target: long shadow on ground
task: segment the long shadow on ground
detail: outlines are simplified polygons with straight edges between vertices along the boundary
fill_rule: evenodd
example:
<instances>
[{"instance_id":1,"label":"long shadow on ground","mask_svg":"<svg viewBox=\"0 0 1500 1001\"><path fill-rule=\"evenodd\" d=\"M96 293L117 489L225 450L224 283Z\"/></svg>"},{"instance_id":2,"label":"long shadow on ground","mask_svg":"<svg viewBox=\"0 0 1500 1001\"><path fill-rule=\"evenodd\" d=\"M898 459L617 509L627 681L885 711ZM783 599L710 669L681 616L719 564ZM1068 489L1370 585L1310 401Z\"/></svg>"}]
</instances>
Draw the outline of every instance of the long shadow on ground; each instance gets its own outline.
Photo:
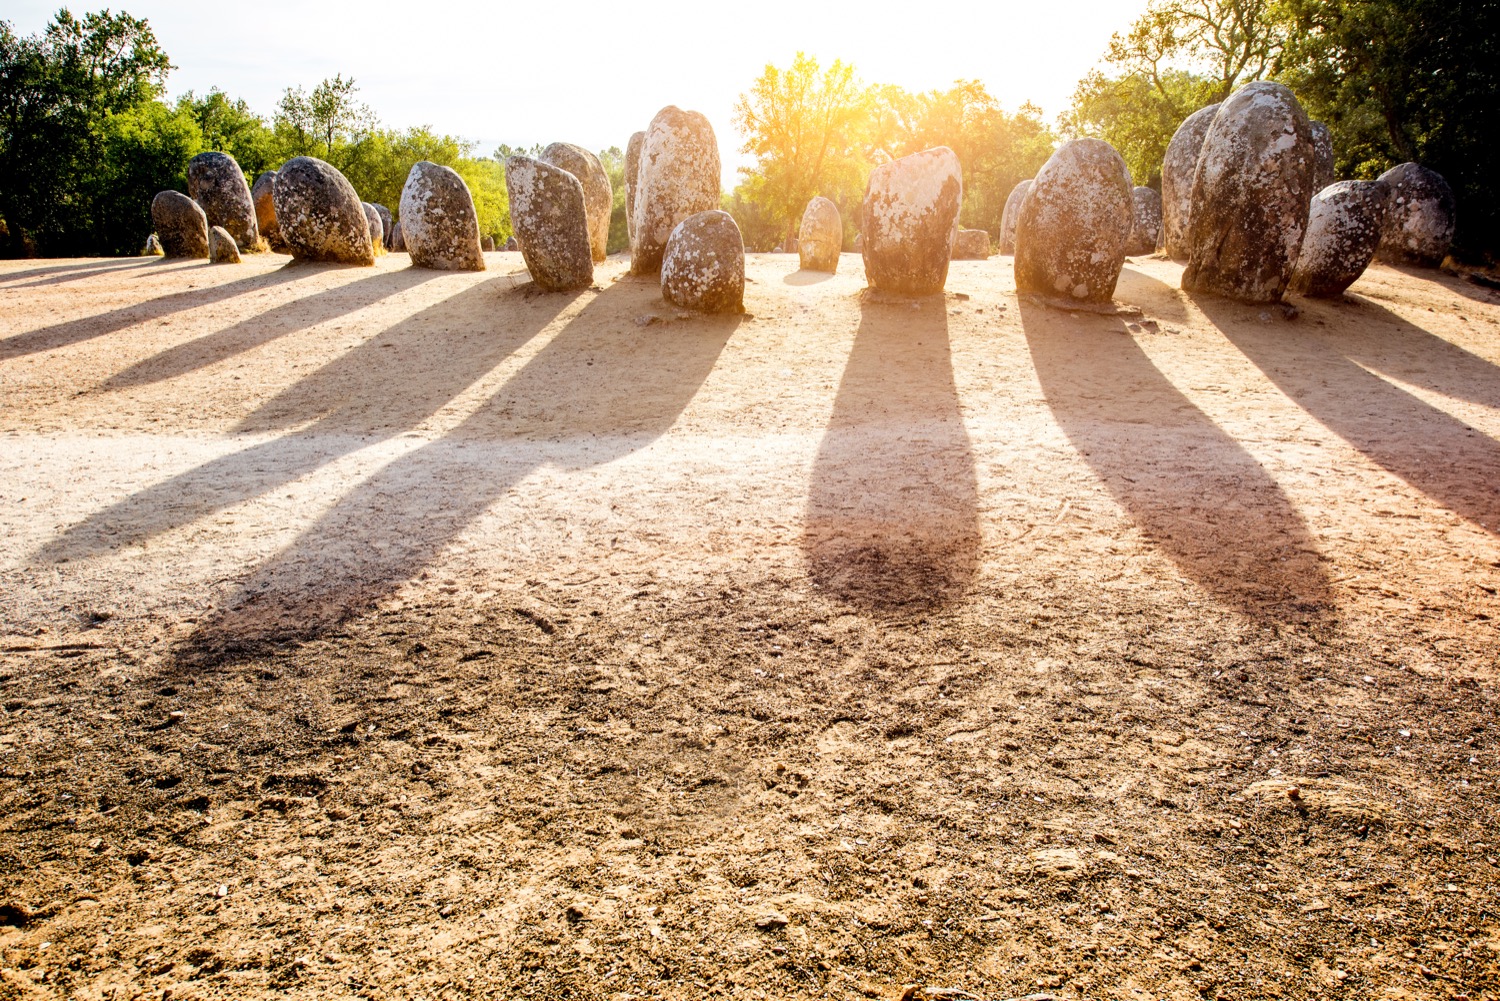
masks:
<instances>
[{"instance_id":1,"label":"long shadow on ground","mask_svg":"<svg viewBox=\"0 0 1500 1001\"><path fill-rule=\"evenodd\" d=\"M45 268L22 272L0 279L0 291L19 290L63 284L107 274L117 274L139 271L158 265L162 258L128 258L105 263L96 261L81 265L53 269Z\"/></svg>"}]
</instances>

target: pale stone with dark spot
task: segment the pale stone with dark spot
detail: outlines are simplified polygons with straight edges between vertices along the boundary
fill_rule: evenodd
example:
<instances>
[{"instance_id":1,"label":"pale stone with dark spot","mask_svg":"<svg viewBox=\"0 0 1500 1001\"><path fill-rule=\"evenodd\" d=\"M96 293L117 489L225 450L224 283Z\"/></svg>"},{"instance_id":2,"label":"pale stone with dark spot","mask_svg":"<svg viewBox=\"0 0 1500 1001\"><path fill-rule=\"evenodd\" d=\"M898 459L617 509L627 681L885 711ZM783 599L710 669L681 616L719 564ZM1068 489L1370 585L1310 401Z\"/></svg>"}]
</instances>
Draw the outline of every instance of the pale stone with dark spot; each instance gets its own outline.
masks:
<instances>
[{"instance_id":1,"label":"pale stone with dark spot","mask_svg":"<svg viewBox=\"0 0 1500 1001\"><path fill-rule=\"evenodd\" d=\"M1297 260L1307 223L1316 161L1308 118L1291 91L1282 84L1260 81L1242 87L1222 103L1203 143L1193 189L1189 235L1191 254L1180 284L1184 290L1218 295L1245 303L1273 303L1281 301Z\"/></svg>"},{"instance_id":2,"label":"pale stone with dark spot","mask_svg":"<svg viewBox=\"0 0 1500 1001\"><path fill-rule=\"evenodd\" d=\"M1134 224L1134 205L1130 175L1122 158L1110 144L1099 139L1079 139L1062 144L1037 174L1021 205L1016 235L1015 276L1017 291L1070 302L1101 304L1111 302Z\"/></svg>"},{"instance_id":3,"label":"pale stone with dark spot","mask_svg":"<svg viewBox=\"0 0 1500 1001\"><path fill-rule=\"evenodd\" d=\"M836 204L825 196L814 196L806 207L800 223L798 240L800 268L807 270L831 273L836 272L842 246L843 230L841 215Z\"/></svg>"},{"instance_id":4,"label":"pale stone with dark spot","mask_svg":"<svg viewBox=\"0 0 1500 1001\"><path fill-rule=\"evenodd\" d=\"M1161 189L1163 228L1161 243L1167 255L1176 260L1185 260L1190 256L1189 229L1192 206L1192 190L1199 157L1205 138L1221 104L1211 104L1193 113L1179 126L1169 143L1163 159Z\"/></svg>"},{"instance_id":5,"label":"pale stone with dark spot","mask_svg":"<svg viewBox=\"0 0 1500 1001\"><path fill-rule=\"evenodd\" d=\"M256 215L258 232L267 243L270 250L280 253L286 251L286 246L280 235L276 219L273 197L273 192L277 171L266 171L259 175L251 189L252 200Z\"/></svg>"},{"instance_id":6,"label":"pale stone with dark spot","mask_svg":"<svg viewBox=\"0 0 1500 1001\"><path fill-rule=\"evenodd\" d=\"M362 202L375 251L377 255L384 253L386 249L384 237L383 223L376 207L373 203Z\"/></svg>"},{"instance_id":7,"label":"pale stone with dark spot","mask_svg":"<svg viewBox=\"0 0 1500 1001\"><path fill-rule=\"evenodd\" d=\"M487 253L497 250L495 241L492 236L487 235L482 238L481 243L482 250Z\"/></svg>"},{"instance_id":8,"label":"pale stone with dark spot","mask_svg":"<svg viewBox=\"0 0 1500 1001\"><path fill-rule=\"evenodd\" d=\"M363 206L354 188L343 174L331 165L315 157L298 157L289 161L278 170L273 190L274 211L281 237L292 256L303 260L370 266L375 262L374 246Z\"/></svg>"},{"instance_id":9,"label":"pale stone with dark spot","mask_svg":"<svg viewBox=\"0 0 1500 1001\"><path fill-rule=\"evenodd\" d=\"M1002 215L999 254L1013 255L1015 251L1015 235L1021 205L1032 183L1032 179L1025 179L1015 185L1007 198Z\"/></svg>"},{"instance_id":10,"label":"pale stone with dark spot","mask_svg":"<svg viewBox=\"0 0 1500 1001\"><path fill-rule=\"evenodd\" d=\"M411 168L400 199L400 217L403 224L403 239L414 266L438 270L461 271L484 271L485 265L481 245L477 215L470 192L461 176L451 168L427 161L419 161Z\"/></svg>"},{"instance_id":11,"label":"pale stone with dark spot","mask_svg":"<svg viewBox=\"0 0 1500 1001\"><path fill-rule=\"evenodd\" d=\"M140 256L163 256L164 254L161 244L156 234L152 232L148 238L140 253Z\"/></svg>"},{"instance_id":12,"label":"pale stone with dark spot","mask_svg":"<svg viewBox=\"0 0 1500 1001\"><path fill-rule=\"evenodd\" d=\"M957 156L947 147L935 147L876 167L871 173L861 212L862 252L867 282L873 288L906 295L922 295L940 292L946 280L953 243L958 230L957 217L962 198L962 174Z\"/></svg>"},{"instance_id":13,"label":"pale stone with dark spot","mask_svg":"<svg viewBox=\"0 0 1500 1001\"><path fill-rule=\"evenodd\" d=\"M1314 196L1335 182L1335 159L1331 131L1327 125L1320 121L1311 121L1310 126L1315 162L1313 189Z\"/></svg>"},{"instance_id":14,"label":"pale stone with dark spot","mask_svg":"<svg viewBox=\"0 0 1500 1001\"><path fill-rule=\"evenodd\" d=\"M393 252L406 252L405 240L401 222L398 220L393 223L391 233L391 242L389 250Z\"/></svg>"},{"instance_id":15,"label":"pale stone with dark spot","mask_svg":"<svg viewBox=\"0 0 1500 1001\"><path fill-rule=\"evenodd\" d=\"M1134 222L1127 255L1146 255L1155 253L1160 241L1162 218L1162 202L1159 193L1154 189L1147 186L1136 186L1133 190L1133 204Z\"/></svg>"},{"instance_id":16,"label":"pale stone with dark spot","mask_svg":"<svg viewBox=\"0 0 1500 1001\"><path fill-rule=\"evenodd\" d=\"M552 143L544 149L540 159L573 174L583 185L591 251L595 263L606 260L610 217L613 205L613 190L607 173L597 155L580 146L567 143Z\"/></svg>"},{"instance_id":17,"label":"pale stone with dark spot","mask_svg":"<svg viewBox=\"0 0 1500 1001\"><path fill-rule=\"evenodd\" d=\"M567 291L589 287L593 281L593 262L588 231L583 187L577 177L560 167L524 156L513 156L506 161L505 169L512 224L526 264L536 286L551 291Z\"/></svg>"},{"instance_id":18,"label":"pale stone with dark spot","mask_svg":"<svg viewBox=\"0 0 1500 1001\"><path fill-rule=\"evenodd\" d=\"M209 232L209 258L212 263L241 263L241 259L236 242L228 230L221 226L212 226Z\"/></svg>"},{"instance_id":19,"label":"pale stone with dark spot","mask_svg":"<svg viewBox=\"0 0 1500 1001\"><path fill-rule=\"evenodd\" d=\"M1384 181L1343 181L1324 188L1312 199L1306 232L1290 285L1293 291L1313 297L1337 297L1364 273L1379 246L1388 206L1390 188Z\"/></svg>"},{"instance_id":20,"label":"pale stone with dark spot","mask_svg":"<svg viewBox=\"0 0 1500 1001\"><path fill-rule=\"evenodd\" d=\"M392 233L394 222L392 214L387 207L379 203L372 203L380 218L381 224L381 236L383 244L389 249L393 233Z\"/></svg>"},{"instance_id":21,"label":"pale stone with dark spot","mask_svg":"<svg viewBox=\"0 0 1500 1001\"><path fill-rule=\"evenodd\" d=\"M658 273L667 240L678 223L699 212L717 209L720 199L720 161L716 137L710 124L704 115L669 106L656 113L643 139L637 175L634 211L636 232L631 265L632 274L643 275Z\"/></svg>"},{"instance_id":22,"label":"pale stone with dark spot","mask_svg":"<svg viewBox=\"0 0 1500 1001\"><path fill-rule=\"evenodd\" d=\"M232 156L221 152L205 152L192 157L187 166L189 195L203 207L209 226L223 226L240 247L251 253L262 248L254 204L243 172Z\"/></svg>"},{"instance_id":23,"label":"pale stone with dark spot","mask_svg":"<svg viewBox=\"0 0 1500 1001\"><path fill-rule=\"evenodd\" d=\"M1456 202L1451 188L1441 175L1416 163L1407 162L1390 169L1379 177L1390 187L1390 198L1377 259L1387 263L1437 267L1448 253L1456 228Z\"/></svg>"},{"instance_id":24,"label":"pale stone with dark spot","mask_svg":"<svg viewBox=\"0 0 1500 1001\"><path fill-rule=\"evenodd\" d=\"M954 242L951 259L958 260L987 260L992 252L988 231L960 228Z\"/></svg>"},{"instance_id":25,"label":"pale stone with dark spot","mask_svg":"<svg viewBox=\"0 0 1500 1001\"><path fill-rule=\"evenodd\" d=\"M162 191L154 197L151 208L153 226L159 240L164 256L171 258L205 258L209 256L207 218L201 206L188 196L176 191Z\"/></svg>"},{"instance_id":26,"label":"pale stone with dark spot","mask_svg":"<svg viewBox=\"0 0 1500 1001\"><path fill-rule=\"evenodd\" d=\"M707 313L743 313L744 273L744 252L742 236L733 218L721 209L694 214L677 225L669 236L661 265L661 283L664 298L675 305Z\"/></svg>"}]
</instances>

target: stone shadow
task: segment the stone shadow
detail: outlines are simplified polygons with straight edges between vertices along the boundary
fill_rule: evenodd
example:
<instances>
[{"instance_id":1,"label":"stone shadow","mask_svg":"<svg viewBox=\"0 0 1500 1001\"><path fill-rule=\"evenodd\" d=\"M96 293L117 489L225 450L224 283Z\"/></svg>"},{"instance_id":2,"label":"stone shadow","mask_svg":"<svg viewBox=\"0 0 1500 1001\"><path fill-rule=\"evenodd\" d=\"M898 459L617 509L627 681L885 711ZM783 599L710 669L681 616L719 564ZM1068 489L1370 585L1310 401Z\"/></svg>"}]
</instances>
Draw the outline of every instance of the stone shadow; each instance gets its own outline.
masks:
<instances>
[{"instance_id":1,"label":"stone shadow","mask_svg":"<svg viewBox=\"0 0 1500 1001\"><path fill-rule=\"evenodd\" d=\"M834 273L808 270L799 268L799 269L783 277L783 283L792 286L808 286L818 284L829 280L835 277Z\"/></svg>"},{"instance_id":2,"label":"stone shadow","mask_svg":"<svg viewBox=\"0 0 1500 1001\"><path fill-rule=\"evenodd\" d=\"M98 266L92 268L48 269L37 269L48 274L33 280L19 280L12 282L0 278L0 291L27 289L62 284L108 274L133 272L164 263L165 259L152 257L131 259L109 263L90 262ZM33 278L39 272L22 272L17 279Z\"/></svg>"},{"instance_id":3,"label":"stone shadow","mask_svg":"<svg viewBox=\"0 0 1500 1001\"><path fill-rule=\"evenodd\" d=\"M951 362L945 300L940 296L912 299L887 298L866 290L861 305L861 319L834 404L830 422L812 467L802 546L814 587L867 613L884 614L935 609L962 598L976 573L979 549L977 477L970 439L960 413Z\"/></svg>"}]
</instances>

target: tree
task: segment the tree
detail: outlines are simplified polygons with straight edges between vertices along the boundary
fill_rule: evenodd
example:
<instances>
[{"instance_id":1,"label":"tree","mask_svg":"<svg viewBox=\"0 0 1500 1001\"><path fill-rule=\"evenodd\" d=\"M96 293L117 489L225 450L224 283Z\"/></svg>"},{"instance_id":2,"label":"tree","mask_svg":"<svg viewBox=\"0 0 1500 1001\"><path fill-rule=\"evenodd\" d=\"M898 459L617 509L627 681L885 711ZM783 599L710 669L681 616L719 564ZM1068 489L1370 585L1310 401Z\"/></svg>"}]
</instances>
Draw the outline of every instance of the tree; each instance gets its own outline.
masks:
<instances>
[{"instance_id":1,"label":"tree","mask_svg":"<svg viewBox=\"0 0 1500 1001\"><path fill-rule=\"evenodd\" d=\"M204 149L224 152L234 157L251 181L262 172L277 165L273 134L263 119L251 111L243 99L234 100L215 88L200 98L190 91L178 98L177 108L192 117L201 133Z\"/></svg>"},{"instance_id":2,"label":"tree","mask_svg":"<svg viewBox=\"0 0 1500 1001\"><path fill-rule=\"evenodd\" d=\"M302 87L288 88L280 101L274 122L276 135L283 151L296 150L290 155L311 155L324 160L347 174L367 152L365 145L377 128L378 122L372 110L356 97L357 87L354 78L345 79L338 73L334 78L322 80L309 95Z\"/></svg>"},{"instance_id":3,"label":"tree","mask_svg":"<svg viewBox=\"0 0 1500 1001\"><path fill-rule=\"evenodd\" d=\"M1091 71L1076 88L1071 109L1059 119L1063 132L1071 138L1090 137L1106 140L1120 152L1137 184L1159 187L1161 167L1168 143L1185 116L1209 103L1217 85L1212 80L1186 71L1160 68L1154 79L1135 73L1110 78L1097 70Z\"/></svg>"}]
</instances>

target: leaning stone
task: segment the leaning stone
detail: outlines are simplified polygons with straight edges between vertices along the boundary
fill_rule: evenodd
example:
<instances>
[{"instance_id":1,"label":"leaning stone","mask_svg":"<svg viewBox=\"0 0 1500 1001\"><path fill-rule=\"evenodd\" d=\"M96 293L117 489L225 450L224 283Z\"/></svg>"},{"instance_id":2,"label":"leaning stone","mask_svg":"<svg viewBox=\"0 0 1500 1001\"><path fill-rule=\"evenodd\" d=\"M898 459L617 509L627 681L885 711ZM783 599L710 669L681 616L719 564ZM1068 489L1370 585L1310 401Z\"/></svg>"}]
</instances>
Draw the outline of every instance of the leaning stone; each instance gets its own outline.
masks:
<instances>
[{"instance_id":1,"label":"leaning stone","mask_svg":"<svg viewBox=\"0 0 1500 1001\"><path fill-rule=\"evenodd\" d=\"M1184 260L1190 256L1189 229L1192 207L1192 190L1200 152L1205 138L1221 105L1213 104L1194 112L1179 126L1169 143L1163 160L1161 193L1163 223L1162 244L1167 255L1176 260Z\"/></svg>"},{"instance_id":2,"label":"leaning stone","mask_svg":"<svg viewBox=\"0 0 1500 1001\"><path fill-rule=\"evenodd\" d=\"M1335 164L1333 144L1330 128L1324 123L1319 121L1311 121L1310 125L1315 161L1313 188L1314 196L1335 182Z\"/></svg>"},{"instance_id":3,"label":"leaning stone","mask_svg":"<svg viewBox=\"0 0 1500 1001\"><path fill-rule=\"evenodd\" d=\"M393 222L391 233L391 243L389 249L392 252L405 252L406 248L404 238L404 234L400 220Z\"/></svg>"},{"instance_id":4,"label":"leaning stone","mask_svg":"<svg viewBox=\"0 0 1500 1001\"><path fill-rule=\"evenodd\" d=\"M493 252L497 249L493 236L485 235L481 241L481 250L487 253Z\"/></svg>"},{"instance_id":5,"label":"leaning stone","mask_svg":"<svg viewBox=\"0 0 1500 1001\"><path fill-rule=\"evenodd\" d=\"M1384 181L1340 181L1324 189L1312 199L1306 232L1290 285L1293 291L1312 297L1337 297L1363 274L1379 248L1391 190Z\"/></svg>"},{"instance_id":6,"label":"leaning stone","mask_svg":"<svg viewBox=\"0 0 1500 1001\"><path fill-rule=\"evenodd\" d=\"M625 213L632 258L635 254L635 197L638 186L638 176L641 152L643 147L646 133L642 130L632 134L628 140L625 157Z\"/></svg>"},{"instance_id":7,"label":"leaning stone","mask_svg":"<svg viewBox=\"0 0 1500 1001\"><path fill-rule=\"evenodd\" d=\"M836 272L842 245L843 232L841 216L835 203L823 196L814 196L806 207L800 223L798 242L800 268L807 270L832 273Z\"/></svg>"},{"instance_id":8,"label":"leaning stone","mask_svg":"<svg viewBox=\"0 0 1500 1001\"><path fill-rule=\"evenodd\" d=\"M954 242L952 253L952 260L987 260L991 254L991 246L988 231L960 228Z\"/></svg>"},{"instance_id":9,"label":"leaning stone","mask_svg":"<svg viewBox=\"0 0 1500 1001\"><path fill-rule=\"evenodd\" d=\"M505 245L504 250L508 252L520 252L520 244L516 237L513 235L508 237Z\"/></svg>"},{"instance_id":10,"label":"leaning stone","mask_svg":"<svg viewBox=\"0 0 1500 1001\"><path fill-rule=\"evenodd\" d=\"M922 295L940 292L944 286L957 228L957 217L962 198L961 164L948 147L936 147L876 167L870 177L862 208L863 258L868 286L899 294Z\"/></svg>"},{"instance_id":11,"label":"leaning stone","mask_svg":"<svg viewBox=\"0 0 1500 1001\"><path fill-rule=\"evenodd\" d=\"M580 146L567 143L552 143L543 150L541 160L572 173L583 185L591 251L594 262L601 262L606 259L610 219L613 203L613 190L608 176L597 155Z\"/></svg>"},{"instance_id":12,"label":"leaning stone","mask_svg":"<svg viewBox=\"0 0 1500 1001\"><path fill-rule=\"evenodd\" d=\"M664 253L661 270L661 281L664 299L678 306L708 313L743 313L744 273L744 252L742 236L733 218L721 209L696 213L678 224L670 234Z\"/></svg>"},{"instance_id":13,"label":"leaning stone","mask_svg":"<svg viewBox=\"0 0 1500 1001\"><path fill-rule=\"evenodd\" d=\"M1133 190L1133 227L1127 253L1132 256L1153 254L1159 247L1162 222L1162 198L1155 189L1145 186L1136 186Z\"/></svg>"},{"instance_id":14,"label":"leaning stone","mask_svg":"<svg viewBox=\"0 0 1500 1001\"><path fill-rule=\"evenodd\" d=\"M297 157L284 164L278 172L273 190L275 215L282 239L294 257L303 260L373 266L375 255L369 225L361 202L351 183L332 165L314 157Z\"/></svg>"},{"instance_id":15,"label":"leaning stone","mask_svg":"<svg viewBox=\"0 0 1500 1001\"><path fill-rule=\"evenodd\" d=\"M1002 214L1000 241L1000 253L1013 255L1015 251L1015 235L1021 205L1033 182L1033 179L1025 179L1016 184L1008 196Z\"/></svg>"},{"instance_id":16,"label":"leaning stone","mask_svg":"<svg viewBox=\"0 0 1500 1001\"><path fill-rule=\"evenodd\" d=\"M153 225L165 256L173 258L207 258L209 254L207 218L201 206L188 196L176 191L164 191L157 194L153 200L151 210Z\"/></svg>"},{"instance_id":17,"label":"leaning stone","mask_svg":"<svg viewBox=\"0 0 1500 1001\"><path fill-rule=\"evenodd\" d=\"M393 233L394 220L391 211L381 203L372 203L380 218L381 224L381 238L384 245L389 249Z\"/></svg>"},{"instance_id":18,"label":"leaning stone","mask_svg":"<svg viewBox=\"0 0 1500 1001\"><path fill-rule=\"evenodd\" d=\"M261 238L265 240L270 250L280 253L286 252L287 248L280 235L275 213L273 194L274 186L277 175L276 171L266 171L259 175L251 189L251 194L257 222L257 228Z\"/></svg>"},{"instance_id":19,"label":"leaning stone","mask_svg":"<svg viewBox=\"0 0 1500 1001\"><path fill-rule=\"evenodd\" d=\"M632 256L631 273L645 275L658 273L666 243L678 223L699 212L717 209L720 199L720 161L716 137L706 116L669 105L658 112L645 132L637 175L635 202L636 245Z\"/></svg>"},{"instance_id":20,"label":"leaning stone","mask_svg":"<svg viewBox=\"0 0 1500 1001\"><path fill-rule=\"evenodd\" d=\"M1184 290L1215 294L1246 303L1279 303L1290 280L1306 229L1315 163L1309 120L1292 92L1283 85L1261 81L1244 86L1223 102L1205 138L1193 187L1189 239L1191 254L1180 284Z\"/></svg>"},{"instance_id":21,"label":"leaning stone","mask_svg":"<svg viewBox=\"0 0 1500 1001\"><path fill-rule=\"evenodd\" d=\"M582 183L571 173L551 164L523 156L513 156L506 161L505 170L512 222L528 269L536 286L549 291L567 291L589 287L593 281L593 266Z\"/></svg>"},{"instance_id":22,"label":"leaning stone","mask_svg":"<svg viewBox=\"0 0 1500 1001\"><path fill-rule=\"evenodd\" d=\"M403 226L403 239L414 266L438 270L461 271L482 271L486 269L481 247L477 214L469 189L459 174L451 168L426 161L418 161L411 169L400 198L400 216Z\"/></svg>"},{"instance_id":23,"label":"leaning stone","mask_svg":"<svg viewBox=\"0 0 1500 1001\"><path fill-rule=\"evenodd\" d=\"M213 226L209 232L209 258L212 263L242 263L238 247L228 230L221 226Z\"/></svg>"},{"instance_id":24,"label":"leaning stone","mask_svg":"<svg viewBox=\"0 0 1500 1001\"><path fill-rule=\"evenodd\" d=\"M155 233L151 233L148 238L140 253L140 256L163 256L164 253L159 239Z\"/></svg>"},{"instance_id":25,"label":"leaning stone","mask_svg":"<svg viewBox=\"0 0 1500 1001\"><path fill-rule=\"evenodd\" d=\"M192 157L187 166L189 195L203 207L209 226L223 226L240 246L249 252L266 249L261 243L254 203L243 172L232 156L221 152L205 152Z\"/></svg>"},{"instance_id":26,"label":"leaning stone","mask_svg":"<svg viewBox=\"0 0 1500 1001\"><path fill-rule=\"evenodd\" d=\"M1022 204L1017 227L1014 271L1017 291L1072 303L1103 304L1111 302L1134 225L1134 205L1129 171L1120 155L1109 143L1095 139L1081 139L1064 143L1039 171Z\"/></svg>"},{"instance_id":27,"label":"leaning stone","mask_svg":"<svg viewBox=\"0 0 1500 1001\"><path fill-rule=\"evenodd\" d=\"M1448 253L1456 228L1456 204L1452 189L1441 175L1418 164L1407 162L1390 169L1379 177L1390 187L1390 202L1384 224L1378 259L1387 263L1437 267Z\"/></svg>"},{"instance_id":28,"label":"leaning stone","mask_svg":"<svg viewBox=\"0 0 1500 1001\"><path fill-rule=\"evenodd\" d=\"M372 203L364 202L363 205L375 253L378 257L387 252L384 239L383 224L376 206Z\"/></svg>"}]
</instances>

